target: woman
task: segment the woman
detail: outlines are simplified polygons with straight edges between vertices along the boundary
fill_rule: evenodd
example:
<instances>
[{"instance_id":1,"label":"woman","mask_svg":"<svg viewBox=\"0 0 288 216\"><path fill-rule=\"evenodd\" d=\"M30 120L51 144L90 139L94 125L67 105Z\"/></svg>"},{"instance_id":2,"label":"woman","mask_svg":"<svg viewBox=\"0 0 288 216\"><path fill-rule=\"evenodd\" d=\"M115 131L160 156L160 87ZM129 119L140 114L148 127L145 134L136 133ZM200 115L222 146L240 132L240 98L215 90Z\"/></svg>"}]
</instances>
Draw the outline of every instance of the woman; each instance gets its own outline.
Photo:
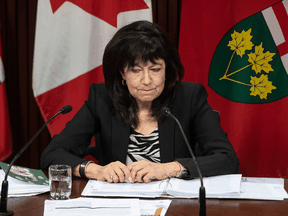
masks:
<instances>
[{"instance_id":1,"label":"woman","mask_svg":"<svg viewBox=\"0 0 288 216\"><path fill-rule=\"evenodd\" d=\"M42 154L41 163L42 168L46 169L53 164L67 164L73 167L73 175L111 182L124 182L126 178L131 182L149 182L153 179L161 180L170 176L175 176L189 179L198 177L198 173L179 129L174 120L161 114L161 108L167 106L180 121L193 150L197 141L202 154L197 159L203 176L237 173L239 165L238 159L233 148L222 129L219 123L218 117L207 102L207 93L201 84L181 82L184 72L179 55L166 33L155 24L145 21L137 21L122 28L116 33L106 47L103 58L103 69L105 84L91 84L89 98L71 121L59 135L55 135L49 145ZM95 136L98 164L83 159L86 150L90 143L92 136Z\"/></svg>"}]
</instances>

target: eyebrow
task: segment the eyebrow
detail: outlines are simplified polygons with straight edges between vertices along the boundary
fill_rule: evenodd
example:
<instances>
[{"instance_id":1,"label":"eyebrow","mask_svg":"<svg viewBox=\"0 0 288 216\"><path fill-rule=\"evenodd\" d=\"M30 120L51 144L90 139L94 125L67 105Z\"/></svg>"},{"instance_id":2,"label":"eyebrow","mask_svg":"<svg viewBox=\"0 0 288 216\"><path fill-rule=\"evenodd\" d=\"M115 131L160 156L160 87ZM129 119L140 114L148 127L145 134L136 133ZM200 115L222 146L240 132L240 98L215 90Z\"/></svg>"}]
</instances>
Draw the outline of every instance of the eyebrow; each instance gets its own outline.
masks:
<instances>
[{"instance_id":1,"label":"eyebrow","mask_svg":"<svg viewBox=\"0 0 288 216\"><path fill-rule=\"evenodd\" d=\"M159 65L159 66L163 66L163 64L157 62L155 63L150 62L153 64L148 68L152 68L151 67ZM136 63L134 66L130 66L133 67L137 66L143 68L138 64L140 63Z\"/></svg>"},{"instance_id":2,"label":"eyebrow","mask_svg":"<svg viewBox=\"0 0 288 216\"><path fill-rule=\"evenodd\" d=\"M156 62L157 63L153 63L152 66L156 65L163 66L163 64Z\"/></svg>"}]
</instances>

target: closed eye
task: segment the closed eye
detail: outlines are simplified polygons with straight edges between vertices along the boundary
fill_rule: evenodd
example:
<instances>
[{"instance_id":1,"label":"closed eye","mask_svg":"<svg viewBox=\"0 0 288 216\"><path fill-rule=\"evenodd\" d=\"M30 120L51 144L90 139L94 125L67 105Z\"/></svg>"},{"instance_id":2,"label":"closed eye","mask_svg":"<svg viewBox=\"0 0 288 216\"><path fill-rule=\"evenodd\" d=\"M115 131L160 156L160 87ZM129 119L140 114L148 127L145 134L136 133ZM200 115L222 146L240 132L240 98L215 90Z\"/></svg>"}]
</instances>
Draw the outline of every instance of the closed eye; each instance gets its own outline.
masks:
<instances>
[{"instance_id":1,"label":"closed eye","mask_svg":"<svg viewBox=\"0 0 288 216\"><path fill-rule=\"evenodd\" d=\"M134 73L138 73L142 70L138 69L133 69L132 67L131 71Z\"/></svg>"},{"instance_id":2,"label":"closed eye","mask_svg":"<svg viewBox=\"0 0 288 216\"><path fill-rule=\"evenodd\" d=\"M154 72L158 72L163 68L152 68L151 70Z\"/></svg>"}]
</instances>

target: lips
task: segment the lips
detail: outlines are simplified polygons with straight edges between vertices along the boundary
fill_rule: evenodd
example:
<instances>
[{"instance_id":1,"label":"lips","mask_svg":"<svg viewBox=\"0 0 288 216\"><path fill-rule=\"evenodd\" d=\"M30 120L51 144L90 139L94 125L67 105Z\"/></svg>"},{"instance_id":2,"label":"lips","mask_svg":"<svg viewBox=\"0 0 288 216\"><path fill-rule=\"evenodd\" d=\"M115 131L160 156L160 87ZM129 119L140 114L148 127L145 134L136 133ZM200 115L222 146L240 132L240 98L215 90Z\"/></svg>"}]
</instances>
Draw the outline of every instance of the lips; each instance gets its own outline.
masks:
<instances>
[{"instance_id":1,"label":"lips","mask_svg":"<svg viewBox=\"0 0 288 216\"><path fill-rule=\"evenodd\" d=\"M146 92L156 90L154 89L141 89L141 91L145 91Z\"/></svg>"}]
</instances>

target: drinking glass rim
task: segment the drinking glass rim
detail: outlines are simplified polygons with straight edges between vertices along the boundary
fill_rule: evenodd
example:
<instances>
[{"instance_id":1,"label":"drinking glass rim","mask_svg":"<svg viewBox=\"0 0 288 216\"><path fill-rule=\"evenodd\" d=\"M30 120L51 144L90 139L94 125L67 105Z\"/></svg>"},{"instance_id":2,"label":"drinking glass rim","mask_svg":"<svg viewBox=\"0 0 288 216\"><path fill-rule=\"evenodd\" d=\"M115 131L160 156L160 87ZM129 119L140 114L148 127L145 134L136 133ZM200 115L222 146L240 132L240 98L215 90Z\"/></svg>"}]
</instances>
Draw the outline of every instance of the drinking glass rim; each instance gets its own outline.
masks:
<instances>
[{"instance_id":1,"label":"drinking glass rim","mask_svg":"<svg viewBox=\"0 0 288 216\"><path fill-rule=\"evenodd\" d=\"M52 170L56 169L54 170L60 170L58 171L63 170L71 169L71 166L62 164L54 164L56 165L51 165L49 166L49 170L54 169Z\"/></svg>"}]
</instances>

